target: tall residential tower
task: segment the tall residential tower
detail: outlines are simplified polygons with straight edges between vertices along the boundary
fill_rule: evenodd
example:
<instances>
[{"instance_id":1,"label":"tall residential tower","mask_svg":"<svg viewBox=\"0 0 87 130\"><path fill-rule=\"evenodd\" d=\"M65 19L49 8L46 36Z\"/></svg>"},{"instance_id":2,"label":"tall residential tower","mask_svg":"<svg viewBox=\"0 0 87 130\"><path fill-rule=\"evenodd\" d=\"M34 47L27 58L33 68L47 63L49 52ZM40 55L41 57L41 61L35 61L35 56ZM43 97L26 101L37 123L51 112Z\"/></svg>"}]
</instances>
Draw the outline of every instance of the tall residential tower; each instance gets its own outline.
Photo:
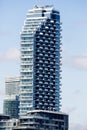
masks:
<instances>
[{"instance_id":1,"label":"tall residential tower","mask_svg":"<svg viewBox=\"0 0 87 130\"><path fill-rule=\"evenodd\" d=\"M60 101L60 88L61 84L60 80L61 78L60 74L61 70L61 37L60 30L61 32L60 21L60 12L56 10L51 6L47 6L41 7L35 6L33 9L28 11L21 34L21 68L20 72L21 76L20 83L20 104L19 108L20 110L19 114L20 116L25 115L28 111L35 110L42 110L55 111L59 111L61 106Z\"/></svg>"}]
</instances>

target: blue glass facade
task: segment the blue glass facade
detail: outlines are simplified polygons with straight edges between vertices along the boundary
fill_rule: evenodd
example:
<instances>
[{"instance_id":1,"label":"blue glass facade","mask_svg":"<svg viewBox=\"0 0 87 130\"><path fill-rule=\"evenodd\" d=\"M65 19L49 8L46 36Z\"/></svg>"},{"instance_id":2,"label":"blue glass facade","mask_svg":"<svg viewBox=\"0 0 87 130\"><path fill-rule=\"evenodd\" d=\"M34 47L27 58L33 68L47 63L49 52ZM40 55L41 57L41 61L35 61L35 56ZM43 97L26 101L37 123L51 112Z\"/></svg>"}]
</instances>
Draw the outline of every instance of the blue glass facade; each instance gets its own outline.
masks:
<instances>
[{"instance_id":1,"label":"blue glass facade","mask_svg":"<svg viewBox=\"0 0 87 130\"><path fill-rule=\"evenodd\" d=\"M60 15L59 11L54 10L53 7L35 7L34 9L30 10L29 11L27 15L26 20L23 27L21 35L21 69L20 76L21 74L20 89L20 105L19 107L20 111L19 116L26 114L27 111L34 110L40 110L59 111L60 109L60 91L61 81L60 83L61 75L60 76L61 68L61 43L60 38L61 40L60 30L61 32L60 25Z\"/></svg>"}]
</instances>

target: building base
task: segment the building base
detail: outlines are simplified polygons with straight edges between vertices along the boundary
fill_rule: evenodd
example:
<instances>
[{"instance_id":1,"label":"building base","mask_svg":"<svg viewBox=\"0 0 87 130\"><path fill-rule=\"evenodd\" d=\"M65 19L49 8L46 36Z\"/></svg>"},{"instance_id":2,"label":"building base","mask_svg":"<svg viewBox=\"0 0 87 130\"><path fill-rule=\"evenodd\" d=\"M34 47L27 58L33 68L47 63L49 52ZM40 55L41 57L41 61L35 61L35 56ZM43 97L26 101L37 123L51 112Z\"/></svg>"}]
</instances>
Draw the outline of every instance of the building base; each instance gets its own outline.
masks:
<instances>
[{"instance_id":1,"label":"building base","mask_svg":"<svg viewBox=\"0 0 87 130\"><path fill-rule=\"evenodd\" d=\"M42 110L35 110L33 111L29 111L29 113L27 113L27 115L20 118L19 121L19 125L12 130L68 130L68 115L61 112L46 111Z\"/></svg>"}]
</instances>

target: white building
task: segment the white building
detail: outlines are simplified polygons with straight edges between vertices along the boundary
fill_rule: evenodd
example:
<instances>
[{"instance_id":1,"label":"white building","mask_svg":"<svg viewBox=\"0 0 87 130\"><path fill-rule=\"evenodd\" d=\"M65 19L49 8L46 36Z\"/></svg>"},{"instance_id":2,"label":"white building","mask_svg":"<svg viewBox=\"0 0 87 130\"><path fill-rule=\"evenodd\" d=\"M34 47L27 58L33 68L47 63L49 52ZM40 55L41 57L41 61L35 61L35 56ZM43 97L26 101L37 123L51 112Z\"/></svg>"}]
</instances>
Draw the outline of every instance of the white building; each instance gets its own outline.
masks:
<instances>
[{"instance_id":1,"label":"white building","mask_svg":"<svg viewBox=\"0 0 87 130\"><path fill-rule=\"evenodd\" d=\"M9 77L11 78L6 78L5 83L5 96L4 100L3 111L5 115L8 115L12 118L18 118L19 108L18 109L19 105L19 92L20 86L19 88L20 84L20 79L17 77Z\"/></svg>"}]
</instances>

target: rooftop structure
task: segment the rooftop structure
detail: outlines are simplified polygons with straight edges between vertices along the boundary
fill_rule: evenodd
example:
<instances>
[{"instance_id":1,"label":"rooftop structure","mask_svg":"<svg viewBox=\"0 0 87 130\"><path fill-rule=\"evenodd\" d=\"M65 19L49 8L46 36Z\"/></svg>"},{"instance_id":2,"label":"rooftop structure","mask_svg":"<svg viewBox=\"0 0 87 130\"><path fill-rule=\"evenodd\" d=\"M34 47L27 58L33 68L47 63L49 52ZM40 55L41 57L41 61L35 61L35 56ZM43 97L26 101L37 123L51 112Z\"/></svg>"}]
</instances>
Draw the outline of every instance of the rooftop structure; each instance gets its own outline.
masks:
<instances>
[{"instance_id":1,"label":"rooftop structure","mask_svg":"<svg viewBox=\"0 0 87 130\"><path fill-rule=\"evenodd\" d=\"M61 112L46 111L42 110L36 110L32 111L29 111L29 113L19 119L19 124L16 128L15 126L13 130L68 130L68 115Z\"/></svg>"}]
</instances>

